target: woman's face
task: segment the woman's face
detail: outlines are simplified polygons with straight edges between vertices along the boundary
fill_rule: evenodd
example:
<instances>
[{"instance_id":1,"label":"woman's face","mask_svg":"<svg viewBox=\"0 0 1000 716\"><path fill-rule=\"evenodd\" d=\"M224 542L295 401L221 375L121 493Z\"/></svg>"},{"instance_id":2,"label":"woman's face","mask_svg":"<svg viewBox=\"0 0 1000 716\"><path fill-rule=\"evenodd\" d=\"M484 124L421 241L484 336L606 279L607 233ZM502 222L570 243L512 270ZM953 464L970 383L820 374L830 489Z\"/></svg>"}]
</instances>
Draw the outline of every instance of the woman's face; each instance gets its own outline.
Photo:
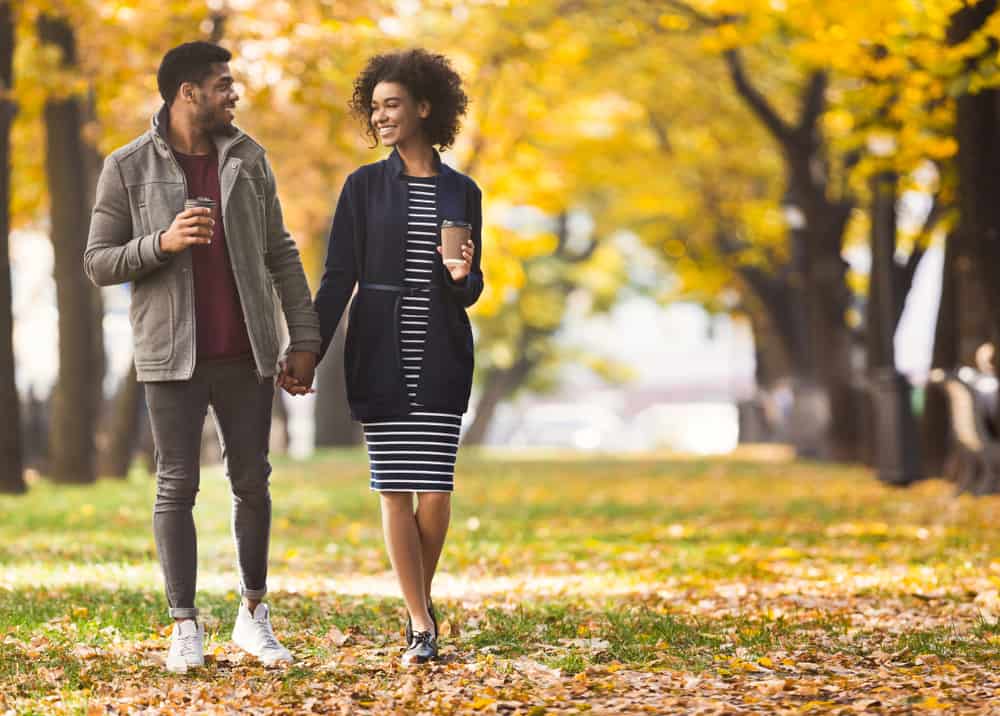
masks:
<instances>
[{"instance_id":1,"label":"woman's face","mask_svg":"<svg viewBox=\"0 0 1000 716\"><path fill-rule=\"evenodd\" d=\"M389 147L408 143L412 140L422 137L422 121L430 115L430 105L427 101L416 102L405 86L394 82L380 82L374 87L371 109L371 121L382 144Z\"/></svg>"}]
</instances>

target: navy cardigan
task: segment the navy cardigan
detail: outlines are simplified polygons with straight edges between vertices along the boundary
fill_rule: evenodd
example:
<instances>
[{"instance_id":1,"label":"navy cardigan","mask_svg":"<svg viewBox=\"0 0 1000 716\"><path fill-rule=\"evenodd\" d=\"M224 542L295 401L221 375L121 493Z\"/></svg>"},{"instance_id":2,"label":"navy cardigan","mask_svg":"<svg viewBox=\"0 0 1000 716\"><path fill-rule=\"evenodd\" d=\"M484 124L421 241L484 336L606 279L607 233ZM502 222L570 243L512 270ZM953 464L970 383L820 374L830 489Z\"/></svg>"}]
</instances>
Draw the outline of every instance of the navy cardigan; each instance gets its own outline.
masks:
<instances>
[{"instance_id":1,"label":"navy cardigan","mask_svg":"<svg viewBox=\"0 0 1000 716\"><path fill-rule=\"evenodd\" d=\"M324 276L315 298L322 338L320 358L324 356L354 288L359 287L350 307L345 352L345 374L348 401L354 420L364 420L408 414L409 400L403 373L399 339L399 315L402 295L414 292L403 285L408 207L403 162L395 148L388 159L360 167L347 178L338 202L330 234ZM466 308L474 304L483 290L481 192L473 180L442 163L435 151L435 164L438 175L438 218L471 222L475 252L470 274L462 282L455 282L439 260L429 288L416 290L431 299L423 361L415 400L428 409L462 413L467 410L473 377L473 340Z\"/></svg>"}]
</instances>

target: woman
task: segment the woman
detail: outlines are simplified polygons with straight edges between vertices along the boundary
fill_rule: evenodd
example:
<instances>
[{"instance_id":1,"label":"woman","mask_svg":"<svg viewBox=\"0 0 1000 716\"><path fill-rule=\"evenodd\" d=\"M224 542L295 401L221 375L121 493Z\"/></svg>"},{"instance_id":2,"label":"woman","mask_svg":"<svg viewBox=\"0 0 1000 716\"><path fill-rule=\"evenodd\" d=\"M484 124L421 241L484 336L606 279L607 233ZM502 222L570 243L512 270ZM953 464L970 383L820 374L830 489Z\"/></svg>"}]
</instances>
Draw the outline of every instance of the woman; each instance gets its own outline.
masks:
<instances>
[{"instance_id":1,"label":"woman","mask_svg":"<svg viewBox=\"0 0 1000 716\"><path fill-rule=\"evenodd\" d=\"M435 147L445 150L453 144L468 102L459 77L445 57L418 49L373 57L355 82L351 108L365 124L373 142L394 149L387 159L361 167L348 177L337 205L329 241L325 272L315 302L320 318L323 356L356 284L358 289L350 308L345 353L347 392L353 418L363 423L369 455L371 488L380 493L384 539L409 615L403 664L422 663L437 657L437 630L430 589L449 523L453 475L462 414L467 409L473 373L473 341L466 309L482 294L481 251L481 193L474 181L443 164ZM462 260L445 264L441 250L441 221L464 221L471 224L471 238L462 248Z\"/></svg>"}]
</instances>

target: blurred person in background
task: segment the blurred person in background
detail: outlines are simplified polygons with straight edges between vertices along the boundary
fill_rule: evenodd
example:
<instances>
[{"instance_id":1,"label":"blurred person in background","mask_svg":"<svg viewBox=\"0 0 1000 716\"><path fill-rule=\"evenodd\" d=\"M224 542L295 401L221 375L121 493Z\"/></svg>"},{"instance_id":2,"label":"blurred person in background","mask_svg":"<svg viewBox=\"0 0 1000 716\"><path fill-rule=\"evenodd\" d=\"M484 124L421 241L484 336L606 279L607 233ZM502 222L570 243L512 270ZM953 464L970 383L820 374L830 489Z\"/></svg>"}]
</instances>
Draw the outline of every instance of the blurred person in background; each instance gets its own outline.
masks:
<instances>
[{"instance_id":1,"label":"blurred person in background","mask_svg":"<svg viewBox=\"0 0 1000 716\"><path fill-rule=\"evenodd\" d=\"M985 417L986 427L994 437L999 435L997 427L998 383L994 365L995 357L995 345L991 342L985 342L977 348L974 357L975 366L978 373L973 383L976 397L982 407Z\"/></svg>"}]
</instances>

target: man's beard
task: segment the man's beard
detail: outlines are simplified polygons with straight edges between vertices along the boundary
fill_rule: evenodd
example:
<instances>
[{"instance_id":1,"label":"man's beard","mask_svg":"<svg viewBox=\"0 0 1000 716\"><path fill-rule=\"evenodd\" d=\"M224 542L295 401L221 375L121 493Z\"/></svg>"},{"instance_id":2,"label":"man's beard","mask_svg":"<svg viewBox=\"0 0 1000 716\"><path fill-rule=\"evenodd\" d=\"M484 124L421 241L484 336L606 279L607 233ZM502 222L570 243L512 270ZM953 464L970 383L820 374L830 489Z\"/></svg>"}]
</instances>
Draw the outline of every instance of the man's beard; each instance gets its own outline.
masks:
<instances>
[{"instance_id":1,"label":"man's beard","mask_svg":"<svg viewBox=\"0 0 1000 716\"><path fill-rule=\"evenodd\" d=\"M221 135L226 136L231 136L237 131L231 122L222 114L225 110L218 112L213 111L205 105L201 105L198 110L195 117L198 124L209 134L215 136Z\"/></svg>"}]
</instances>

